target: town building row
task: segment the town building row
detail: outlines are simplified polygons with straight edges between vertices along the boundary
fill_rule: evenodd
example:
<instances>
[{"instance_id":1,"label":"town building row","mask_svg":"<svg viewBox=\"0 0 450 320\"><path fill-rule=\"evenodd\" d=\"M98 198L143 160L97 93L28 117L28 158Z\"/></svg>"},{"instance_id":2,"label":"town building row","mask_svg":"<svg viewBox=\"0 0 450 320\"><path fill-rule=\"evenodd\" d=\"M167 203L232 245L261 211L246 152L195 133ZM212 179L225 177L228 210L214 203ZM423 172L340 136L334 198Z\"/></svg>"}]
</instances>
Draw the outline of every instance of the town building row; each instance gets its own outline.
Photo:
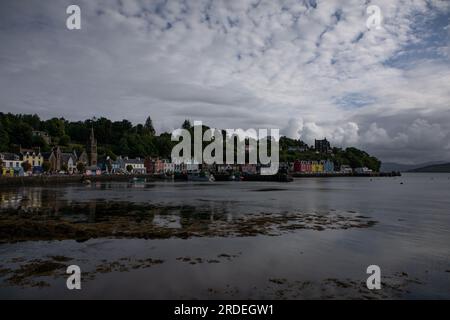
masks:
<instances>
[{"instance_id":1,"label":"town building row","mask_svg":"<svg viewBox=\"0 0 450 320\"><path fill-rule=\"evenodd\" d=\"M74 152L63 152L59 146L54 147L50 152L42 152L35 150L21 148L19 154L9 153L0 153L0 173L4 176L18 176L48 174L80 174L89 175L112 174L163 174L186 173L205 171L217 173L238 172L246 174L256 174L260 172L261 166L254 164L242 164L236 165L222 164L208 165L199 163L193 160L178 163L174 163L167 159L153 158L132 158L119 156L114 160L108 157L99 161L97 153L97 141L94 135L94 130L92 129L85 149L80 153ZM339 172L348 173L353 172L352 168L344 165L337 169L332 161L327 159L319 161L298 160L291 163L281 163L279 167L285 172L310 174L331 173ZM329 142L325 139L315 141L315 148L324 153L330 152L331 148ZM366 168L359 168L354 171L360 173L371 172Z\"/></svg>"}]
</instances>

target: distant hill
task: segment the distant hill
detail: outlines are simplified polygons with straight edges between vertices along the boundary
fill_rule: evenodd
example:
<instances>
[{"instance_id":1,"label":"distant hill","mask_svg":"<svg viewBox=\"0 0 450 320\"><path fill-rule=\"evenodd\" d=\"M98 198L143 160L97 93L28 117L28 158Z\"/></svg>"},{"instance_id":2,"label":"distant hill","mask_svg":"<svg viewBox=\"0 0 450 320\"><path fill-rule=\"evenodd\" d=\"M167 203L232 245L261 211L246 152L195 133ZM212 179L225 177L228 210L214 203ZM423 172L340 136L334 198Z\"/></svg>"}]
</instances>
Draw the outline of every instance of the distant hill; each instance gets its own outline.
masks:
<instances>
[{"instance_id":1,"label":"distant hill","mask_svg":"<svg viewBox=\"0 0 450 320\"><path fill-rule=\"evenodd\" d=\"M384 172L389 172L396 171L405 172L421 168L436 165L442 164L446 163L442 161L438 162L436 161L434 162L429 162L418 164L403 164L386 162L386 163L383 162L381 166L381 171Z\"/></svg>"},{"instance_id":2,"label":"distant hill","mask_svg":"<svg viewBox=\"0 0 450 320\"><path fill-rule=\"evenodd\" d=\"M446 173L450 173L450 163L447 163L443 164L431 165L423 167L410 170L410 172L427 172Z\"/></svg>"}]
</instances>

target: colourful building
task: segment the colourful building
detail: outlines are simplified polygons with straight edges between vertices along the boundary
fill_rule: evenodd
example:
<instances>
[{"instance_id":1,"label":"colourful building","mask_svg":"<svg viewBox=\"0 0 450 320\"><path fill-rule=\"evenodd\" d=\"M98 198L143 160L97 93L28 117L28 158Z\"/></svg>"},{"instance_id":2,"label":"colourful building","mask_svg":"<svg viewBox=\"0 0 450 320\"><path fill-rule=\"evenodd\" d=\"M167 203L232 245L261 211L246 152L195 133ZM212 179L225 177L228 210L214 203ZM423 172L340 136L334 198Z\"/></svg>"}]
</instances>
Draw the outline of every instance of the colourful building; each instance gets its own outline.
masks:
<instances>
[{"instance_id":1,"label":"colourful building","mask_svg":"<svg viewBox=\"0 0 450 320\"><path fill-rule=\"evenodd\" d=\"M301 161L297 160L295 160L293 164L293 166L292 171L295 172L301 172Z\"/></svg>"},{"instance_id":2,"label":"colourful building","mask_svg":"<svg viewBox=\"0 0 450 320\"><path fill-rule=\"evenodd\" d=\"M146 173L149 174L153 174L155 170L155 162L152 158L148 157L146 157L144 161L144 166L146 169Z\"/></svg>"},{"instance_id":3,"label":"colourful building","mask_svg":"<svg viewBox=\"0 0 450 320\"><path fill-rule=\"evenodd\" d=\"M27 152L22 155L23 157L23 162L27 162L30 164L31 168L38 167L42 167L42 165L44 161L44 159L41 153L39 151L38 153L34 152Z\"/></svg>"},{"instance_id":4,"label":"colourful building","mask_svg":"<svg viewBox=\"0 0 450 320\"><path fill-rule=\"evenodd\" d=\"M312 172L312 166L310 161L301 161L301 172L304 173L308 173Z\"/></svg>"},{"instance_id":5,"label":"colourful building","mask_svg":"<svg viewBox=\"0 0 450 320\"><path fill-rule=\"evenodd\" d=\"M324 160L326 161L323 161L324 172L327 173L333 173L334 171L334 165L333 161L329 160Z\"/></svg>"},{"instance_id":6,"label":"colourful building","mask_svg":"<svg viewBox=\"0 0 450 320\"><path fill-rule=\"evenodd\" d=\"M322 170L320 170L321 165L320 164L320 163L316 161L312 161L311 164L311 172L314 173L319 173L323 171L323 167L322 165Z\"/></svg>"},{"instance_id":7,"label":"colourful building","mask_svg":"<svg viewBox=\"0 0 450 320\"><path fill-rule=\"evenodd\" d=\"M2 170L2 175L15 176L24 174L23 169L21 164L22 162L19 155L11 153L1 153L0 155L0 159Z\"/></svg>"}]
</instances>

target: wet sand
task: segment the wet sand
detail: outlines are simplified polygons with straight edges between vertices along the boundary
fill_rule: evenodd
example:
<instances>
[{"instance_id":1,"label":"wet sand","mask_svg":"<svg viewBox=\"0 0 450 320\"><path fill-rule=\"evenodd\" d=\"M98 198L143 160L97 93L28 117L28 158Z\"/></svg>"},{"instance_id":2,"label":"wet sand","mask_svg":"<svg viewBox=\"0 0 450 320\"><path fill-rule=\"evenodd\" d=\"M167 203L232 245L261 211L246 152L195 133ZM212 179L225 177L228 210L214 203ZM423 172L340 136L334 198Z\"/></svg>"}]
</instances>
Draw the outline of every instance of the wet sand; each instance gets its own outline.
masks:
<instances>
[{"instance_id":1,"label":"wet sand","mask_svg":"<svg viewBox=\"0 0 450 320\"><path fill-rule=\"evenodd\" d=\"M237 237L263 235L275 236L287 232L302 229L308 229L320 231L337 229L366 228L373 226L377 222L355 212L304 213L299 212L293 213L288 212L276 213L255 213L229 219L223 214L216 214L212 217L208 210L201 207L185 206L171 206L140 204L128 202L104 202L96 204L73 203L59 208L57 215L52 208L35 208L31 210L21 208L15 209L5 209L0 216L0 242L6 243L19 241L42 240L58 240L73 239L79 241L85 241L92 238L132 238L151 239L205 237ZM177 221L173 217L179 217L179 228L170 225Z\"/></svg>"}]
</instances>

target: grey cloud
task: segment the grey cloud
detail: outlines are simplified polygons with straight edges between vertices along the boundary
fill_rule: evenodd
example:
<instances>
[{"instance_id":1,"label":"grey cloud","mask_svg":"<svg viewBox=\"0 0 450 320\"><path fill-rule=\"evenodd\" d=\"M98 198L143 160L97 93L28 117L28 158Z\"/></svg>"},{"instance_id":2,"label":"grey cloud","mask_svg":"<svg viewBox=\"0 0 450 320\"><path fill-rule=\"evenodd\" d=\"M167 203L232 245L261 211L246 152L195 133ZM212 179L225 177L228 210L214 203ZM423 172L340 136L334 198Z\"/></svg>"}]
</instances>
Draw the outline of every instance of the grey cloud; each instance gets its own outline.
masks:
<instances>
[{"instance_id":1,"label":"grey cloud","mask_svg":"<svg viewBox=\"0 0 450 320\"><path fill-rule=\"evenodd\" d=\"M394 4L389 0L377 0L385 19L383 28L376 32L367 30L364 2L358 0L303 2L293 0L279 1L165 1L78 1L82 11L82 31L65 30L65 7L72 3L67 0L25 1L3 0L0 4L0 111L37 113L43 117L63 116L75 120L96 116L106 116L116 120L125 118L142 123L148 114L152 115L157 130L170 130L179 126L184 119L200 120L209 125L222 128L241 128L280 127L285 134L310 141L325 136L338 145L354 145L364 148L385 160L408 161L449 160L450 93L447 86L450 81L449 44L442 39L435 45L421 38L449 33L431 30L414 28L414 16L429 20L450 16L450 3L445 1L400 0ZM426 59L415 57L417 51L409 47L422 43L431 54Z\"/></svg>"}]
</instances>

